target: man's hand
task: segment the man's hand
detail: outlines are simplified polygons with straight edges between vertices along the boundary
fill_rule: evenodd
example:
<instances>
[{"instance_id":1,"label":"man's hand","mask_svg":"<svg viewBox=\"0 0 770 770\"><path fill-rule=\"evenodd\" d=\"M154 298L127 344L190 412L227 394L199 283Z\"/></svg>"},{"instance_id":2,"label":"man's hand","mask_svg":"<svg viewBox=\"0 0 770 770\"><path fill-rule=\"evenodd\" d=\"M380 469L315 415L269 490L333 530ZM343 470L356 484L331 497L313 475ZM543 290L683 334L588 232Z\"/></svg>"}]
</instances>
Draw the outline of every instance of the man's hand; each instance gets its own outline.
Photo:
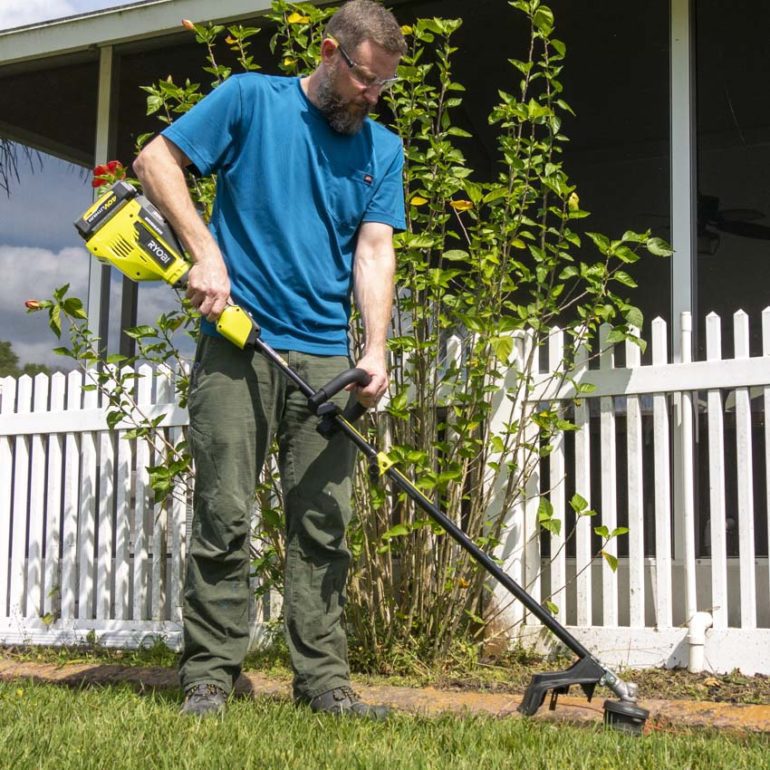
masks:
<instances>
[{"instance_id":1,"label":"man's hand","mask_svg":"<svg viewBox=\"0 0 770 770\"><path fill-rule=\"evenodd\" d=\"M196 261L188 273L188 281L186 293L192 304L202 315L212 322L216 321L224 310L230 295L230 283L226 268L220 256L213 257Z\"/></svg>"},{"instance_id":2,"label":"man's hand","mask_svg":"<svg viewBox=\"0 0 770 770\"><path fill-rule=\"evenodd\" d=\"M367 353L356 363L356 367L365 370L371 377L370 383L365 387L353 384L346 388L350 391L354 391L359 402L368 409L374 407L386 391L388 383L387 369L384 354L371 354Z\"/></svg>"}]
</instances>

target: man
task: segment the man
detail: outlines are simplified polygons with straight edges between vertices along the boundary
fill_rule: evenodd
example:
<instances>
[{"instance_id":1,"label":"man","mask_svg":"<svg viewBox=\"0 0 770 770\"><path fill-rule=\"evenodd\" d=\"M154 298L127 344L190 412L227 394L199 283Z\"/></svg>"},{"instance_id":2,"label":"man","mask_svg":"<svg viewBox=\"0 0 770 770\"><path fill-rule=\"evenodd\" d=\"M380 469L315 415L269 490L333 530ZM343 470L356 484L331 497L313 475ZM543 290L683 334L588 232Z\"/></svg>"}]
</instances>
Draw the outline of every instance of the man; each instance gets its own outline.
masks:
<instances>
[{"instance_id":1,"label":"man","mask_svg":"<svg viewBox=\"0 0 770 770\"><path fill-rule=\"evenodd\" d=\"M301 79L248 74L231 77L144 148L133 165L147 195L172 223L192 260L187 295L203 317L190 391L190 444L196 470L194 519L185 586L184 644L179 674L185 693L184 713L201 715L222 712L248 647L250 517L257 478L273 437L277 434L287 533L284 609L285 631L294 670L294 698L318 711L382 717L387 709L361 703L350 688L347 646L342 620L349 555L344 538L349 519L354 449L342 435L323 440L302 394L258 354L238 349L216 334L214 323L230 300L248 309L261 327L263 338L312 384L320 386L350 365L347 340L351 287L365 326L364 354L355 364L372 375L369 386L356 388L356 398L370 408L387 389L386 338L390 320L395 259L391 234L405 225L402 178L403 150L399 137L366 117L394 76L406 46L395 17L373 0L350 0L330 19L321 48L321 61L312 75ZM217 173L217 194L209 229L196 213L185 184L184 169L190 165L199 174Z\"/></svg>"}]
</instances>

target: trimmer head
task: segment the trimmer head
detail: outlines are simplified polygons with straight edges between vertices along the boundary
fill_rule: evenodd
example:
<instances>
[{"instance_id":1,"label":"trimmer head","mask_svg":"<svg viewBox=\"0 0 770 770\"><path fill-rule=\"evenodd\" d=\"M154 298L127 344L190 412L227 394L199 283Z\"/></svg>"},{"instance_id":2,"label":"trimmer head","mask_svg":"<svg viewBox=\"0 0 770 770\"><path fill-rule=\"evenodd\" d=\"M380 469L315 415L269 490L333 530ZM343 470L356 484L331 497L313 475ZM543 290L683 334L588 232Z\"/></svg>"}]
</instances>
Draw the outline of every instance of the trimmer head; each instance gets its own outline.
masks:
<instances>
[{"instance_id":1,"label":"trimmer head","mask_svg":"<svg viewBox=\"0 0 770 770\"><path fill-rule=\"evenodd\" d=\"M632 735L641 735L646 721L649 716L649 711L629 702L610 700L604 700L604 722L607 727Z\"/></svg>"}]
</instances>

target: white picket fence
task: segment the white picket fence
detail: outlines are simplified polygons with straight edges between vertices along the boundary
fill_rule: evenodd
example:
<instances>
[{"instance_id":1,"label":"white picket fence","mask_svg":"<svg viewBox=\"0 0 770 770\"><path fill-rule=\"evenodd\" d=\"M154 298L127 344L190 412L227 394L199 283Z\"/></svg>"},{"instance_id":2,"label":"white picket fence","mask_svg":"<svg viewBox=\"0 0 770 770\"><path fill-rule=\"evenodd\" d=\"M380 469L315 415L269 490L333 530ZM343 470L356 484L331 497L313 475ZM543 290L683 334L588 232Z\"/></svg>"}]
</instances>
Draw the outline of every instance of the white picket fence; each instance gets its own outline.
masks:
<instances>
[{"instance_id":1,"label":"white picket fence","mask_svg":"<svg viewBox=\"0 0 770 770\"><path fill-rule=\"evenodd\" d=\"M573 382L590 382L597 388L570 413L579 430L557 436L553 451L530 481L530 497L511 513L509 536L501 554L507 570L539 600L550 599L558 608L558 619L608 663L638 665L692 665L699 654L708 669L770 673L770 580L767 555L768 505L770 478L770 430L764 418L770 405L770 308L762 316L763 356L749 357L748 318L741 311L734 316L734 358L722 361L719 317L707 318L707 361L669 363L666 324L658 319L652 326L652 364L641 366L638 346L626 345L624 367L615 367L615 351L607 346L595 369L579 356ZM0 380L0 643L71 644L93 634L104 644L131 646L161 637L174 647L180 644L180 602L189 506L183 498L163 507L155 505L145 468L154 462L147 444L126 439L124 426L110 432L94 392L82 392L82 375L75 373ZM172 442L184 431L188 415L174 403L172 375L143 366L138 383L138 401L147 415L164 416L162 424ZM562 334L554 329L549 342L548 363L538 375L533 401L552 402L570 398L570 384L554 394L548 371L561 359ZM544 558L537 511L539 495L547 493L562 531L550 536L550 554ZM543 637L537 624L506 596L498 595L507 620L530 642ZM628 535L610 542L604 549L619 560L616 572L598 555L594 526L628 526ZM708 506L696 507L695 470L707 442ZM571 517L569 499L577 491L599 515ZM252 609L254 639L261 636L264 606ZM503 400L497 407L498 420L510 420L510 405ZM685 318L682 350L691 350L689 318ZM755 478L764 480L759 495Z\"/></svg>"},{"instance_id":2,"label":"white picket fence","mask_svg":"<svg viewBox=\"0 0 770 770\"><path fill-rule=\"evenodd\" d=\"M522 521L503 556L507 570L539 600L551 600L558 608L557 617L591 648L601 651L602 659L617 665L693 665L693 657L712 670L770 673L770 574L768 570L770 469L770 311L762 314L763 356L749 357L749 318L740 310L733 318L734 359L722 359L721 319L713 313L706 318L707 361L669 363L666 323L659 319L652 323L651 364L642 366L639 346L626 343L624 367L615 367L615 349L600 342L598 368L589 368L585 351L579 352L573 381L554 392L552 368L562 357L564 335L555 328L548 342L548 365L539 373L531 401L551 403L574 397L577 383L591 383L596 388L570 413L578 431L556 435L553 452L530 483L531 498L522 502L512 519ZM550 536L550 558L542 558L537 493L546 493L563 528ZM534 640L538 627L522 608L497 592L509 624L519 623L521 637ZM618 559L617 572L597 554L600 544L593 528L602 524L611 531L621 524L629 529L628 535L611 540L603 549ZM571 516L568 489L578 492L599 516ZM692 350L691 318L684 315L681 350ZM705 480L697 508L696 468ZM737 549L728 548L728 539L737 541ZM617 449L621 440L626 448L620 457ZM502 407L502 420L511 419Z\"/></svg>"},{"instance_id":3,"label":"white picket fence","mask_svg":"<svg viewBox=\"0 0 770 770\"><path fill-rule=\"evenodd\" d=\"M139 644L145 636L178 634L186 504L181 498L164 507L154 505L146 469L155 460L146 442L125 440L125 427L108 432L104 408L99 407L97 391L82 391L87 378L79 371L68 374L3 379L0 414L0 553L8 557L0 560L0 638L7 643L74 643L92 632L112 643ZM188 415L174 404L173 382L168 372L155 373L148 365L139 372L137 403L148 416L166 415L162 424L173 442L178 439Z\"/></svg>"}]
</instances>

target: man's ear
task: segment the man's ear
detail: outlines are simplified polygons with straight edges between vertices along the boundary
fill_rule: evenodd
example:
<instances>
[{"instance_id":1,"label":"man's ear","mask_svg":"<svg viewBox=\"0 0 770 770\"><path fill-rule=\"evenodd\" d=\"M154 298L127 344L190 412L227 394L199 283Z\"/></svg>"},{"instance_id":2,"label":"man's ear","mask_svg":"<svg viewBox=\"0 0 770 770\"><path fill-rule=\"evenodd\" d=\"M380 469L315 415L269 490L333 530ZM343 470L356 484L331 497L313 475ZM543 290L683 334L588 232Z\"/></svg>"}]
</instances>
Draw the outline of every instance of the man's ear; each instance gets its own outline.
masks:
<instances>
[{"instance_id":1,"label":"man's ear","mask_svg":"<svg viewBox=\"0 0 770 770\"><path fill-rule=\"evenodd\" d=\"M327 37L322 40L320 51L322 62L327 62L335 53L337 51L338 45L332 38Z\"/></svg>"}]
</instances>

